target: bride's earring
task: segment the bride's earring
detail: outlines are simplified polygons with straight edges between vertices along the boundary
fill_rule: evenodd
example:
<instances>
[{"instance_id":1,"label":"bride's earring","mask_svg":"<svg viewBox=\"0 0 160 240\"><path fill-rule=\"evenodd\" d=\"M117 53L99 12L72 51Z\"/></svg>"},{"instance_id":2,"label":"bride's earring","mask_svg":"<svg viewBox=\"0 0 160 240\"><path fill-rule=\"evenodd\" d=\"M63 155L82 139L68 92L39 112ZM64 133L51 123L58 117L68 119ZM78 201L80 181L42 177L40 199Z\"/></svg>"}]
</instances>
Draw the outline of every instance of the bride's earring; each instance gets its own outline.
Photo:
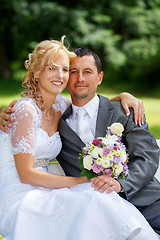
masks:
<instances>
[{"instance_id":1,"label":"bride's earring","mask_svg":"<svg viewBox=\"0 0 160 240\"><path fill-rule=\"evenodd\" d=\"M35 83L38 83L38 78L35 78Z\"/></svg>"},{"instance_id":2,"label":"bride's earring","mask_svg":"<svg viewBox=\"0 0 160 240\"><path fill-rule=\"evenodd\" d=\"M37 85L38 81L38 78L36 77L35 76L32 72L32 78Z\"/></svg>"}]
</instances>

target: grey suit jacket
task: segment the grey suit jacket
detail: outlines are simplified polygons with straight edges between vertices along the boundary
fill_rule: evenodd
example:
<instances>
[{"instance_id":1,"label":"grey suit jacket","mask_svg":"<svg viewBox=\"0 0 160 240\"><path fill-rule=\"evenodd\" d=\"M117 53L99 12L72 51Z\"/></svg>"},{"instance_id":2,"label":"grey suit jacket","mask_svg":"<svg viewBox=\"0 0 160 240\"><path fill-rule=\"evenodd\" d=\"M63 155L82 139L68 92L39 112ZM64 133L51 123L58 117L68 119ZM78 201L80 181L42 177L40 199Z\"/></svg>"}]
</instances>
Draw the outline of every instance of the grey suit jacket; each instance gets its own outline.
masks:
<instances>
[{"instance_id":1,"label":"grey suit jacket","mask_svg":"<svg viewBox=\"0 0 160 240\"><path fill-rule=\"evenodd\" d=\"M131 115L127 118L120 102L116 101L114 102L110 102L109 99L99 95L100 100L99 109L97 120L96 130L95 137L105 136L107 127L116 122L120 122L124 127L124 131L122 139L128 150L129 156L129 172L128 176L124 179L120 179L118 180L121 184L124 190L120 195L129 201L133 203L136 207L140 207L147 206L160 199L160 184L154 175L158 167L159 161L159 148L156 143L156 141L152 134L148 130L148 126L146 122L140 127L134 124L133 116L133 112L131 108ZM59 131L61 136L62 142L62 149L60 153L57 158L61 165L66 175L71 176L80 176L80 169L78 161L78 157L82 147L84 147L84 144L74 131L66 124L65 119L69 117L72 112L72 107L70 106L65 112L62 117L59 124Z\"/></svg>"}]
</instances>

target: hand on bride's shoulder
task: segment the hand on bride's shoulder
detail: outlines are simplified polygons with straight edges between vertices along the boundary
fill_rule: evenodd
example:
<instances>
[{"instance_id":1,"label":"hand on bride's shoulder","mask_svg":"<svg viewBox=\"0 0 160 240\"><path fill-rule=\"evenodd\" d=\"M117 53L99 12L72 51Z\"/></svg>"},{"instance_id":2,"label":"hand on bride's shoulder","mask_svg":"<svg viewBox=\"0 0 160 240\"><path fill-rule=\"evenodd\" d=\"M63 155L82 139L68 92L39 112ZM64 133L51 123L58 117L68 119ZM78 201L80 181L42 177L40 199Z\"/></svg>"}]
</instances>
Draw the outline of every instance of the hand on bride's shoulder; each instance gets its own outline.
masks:
<instances>
[{"instance_id":1,"label":"hand on bride's shoulder","mask_svg":"<svg viewBox=\"0 0 160 240\"><path fill-rule=\"evenodd\" d=\"M2 109L0 112L0 129L5 132L6 132L7 134L8 130L7 128L11 128L12 126L12 124L11 124L14 120L15 119L11 116L9 115L14 112L15 112L15 109L13 108L15 104L17 101L18 100L13 100L7 107Z\"/></svg>"}]
</instances>

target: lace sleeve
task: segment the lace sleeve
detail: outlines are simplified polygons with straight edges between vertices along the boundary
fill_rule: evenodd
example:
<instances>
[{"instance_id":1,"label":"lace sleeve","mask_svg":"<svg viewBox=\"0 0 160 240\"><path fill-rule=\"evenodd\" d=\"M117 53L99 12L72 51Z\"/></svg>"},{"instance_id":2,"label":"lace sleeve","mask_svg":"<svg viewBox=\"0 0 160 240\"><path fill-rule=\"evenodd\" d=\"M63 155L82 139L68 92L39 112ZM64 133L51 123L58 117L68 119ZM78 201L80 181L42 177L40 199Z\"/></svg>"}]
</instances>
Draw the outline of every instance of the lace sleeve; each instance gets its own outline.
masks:
<instances>
[{"instance_id":1,"label":"lace sleeve","mask_svg":"<svg viewBox=\"0 0 160 240\"><path fill-rule=\"evenodd\" d=\"M56 98L52 106L54 110L58 112L59 110L63 115L63 113L71 104L71 99L67 97L61 96L59 93L56 97Z\"/></svg>"},{"instance_id":2,"label":"lace sleeve","mask_svg":"<svg viewBox=\"0 0 160 240\"><path fill-rule=\"evenodd\" d=\"M33 106L30 102L24 101L22 101L15 106L16 110L13 116L15 120L13 124L13 126L10 131L11 136L12 150L14 155L20 153L30 153L34 155L34 133L35 129L34 125L35 119L35 110Z\"/></svg>"}]
</instances>

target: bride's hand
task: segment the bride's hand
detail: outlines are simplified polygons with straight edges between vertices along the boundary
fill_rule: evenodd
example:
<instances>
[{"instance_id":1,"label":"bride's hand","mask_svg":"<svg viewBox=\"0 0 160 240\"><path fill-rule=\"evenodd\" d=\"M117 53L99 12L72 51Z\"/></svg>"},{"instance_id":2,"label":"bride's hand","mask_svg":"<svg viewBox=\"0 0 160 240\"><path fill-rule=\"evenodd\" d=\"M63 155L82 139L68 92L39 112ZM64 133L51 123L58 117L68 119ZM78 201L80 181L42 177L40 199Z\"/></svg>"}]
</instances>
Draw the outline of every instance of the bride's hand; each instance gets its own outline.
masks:
<instances>
[{"instance_id":1,"label":"bride's hand","mask_svg":"<svg viewBox=\"0 0 160 240\"><path fill-rule=\"evenodd\" d=\"M125 111L127 116L131 115L130 114L130 112L129 108L133 108L134 112L134 122L140 126L143 124L144 112L144 106L143 101L126 92L124 92L114 97L109 100L114 101L121 101L121 103Z\"/></svg>"},{"instance_id":2,"label":"bride's hand","mask_svg":"<svg viewBox=\"0 0 160 240\"><path fill-rule=\"evenodd\" d=\"M5 132L8 133L8 129L6 128L11 128L12 126L12 124L11 124L14 120L14 118L9 115L15 111L15 109L13 107L17 101L18 100L13 100L9 105L8 107L4 108L0 111L0 129Z\"/></svg>"}]
</instances>

